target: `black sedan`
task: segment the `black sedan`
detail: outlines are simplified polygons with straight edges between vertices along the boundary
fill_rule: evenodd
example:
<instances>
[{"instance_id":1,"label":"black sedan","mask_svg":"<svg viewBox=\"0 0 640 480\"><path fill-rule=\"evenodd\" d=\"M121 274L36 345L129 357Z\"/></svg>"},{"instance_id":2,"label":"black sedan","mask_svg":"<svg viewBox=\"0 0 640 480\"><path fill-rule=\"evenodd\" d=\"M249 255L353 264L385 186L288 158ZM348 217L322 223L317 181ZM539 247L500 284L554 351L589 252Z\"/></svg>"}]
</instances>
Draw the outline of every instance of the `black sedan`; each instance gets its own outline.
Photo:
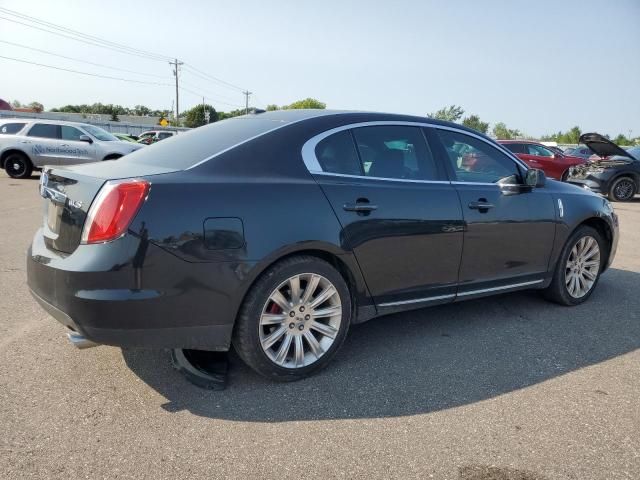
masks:
<instances>
[{"instance_id":1,"label":"black sedan","mask_svg":"<svg viewBox=\"0 0 640 480\"><path fill-rule=\"evenodd\" d=\"M595 154L601 157L601 160L596 160L580 166L572 167L569 174L568 182L607 196L614 201L631 201L640 190L640 146L633 147L626 150L618 146L602 135L595 133L587 133L580 136L580 141L588 145Z\"/></svg>"},{"instance_id":2,"label":"black sedan","mask_svg":"<svg viewBox=\"0 0 640 480\"><path fill-rule=\"evenodd\" d=\"M227 351L232 343L241 357L256 371L275 380L294 380L311 374L329 362L345 339L349 326L384 314L524 289L541 289L546 297L565 306L585 302L614 257L618 238L617 218L607 200L584 189L546 179L541 171L530 169L504 147L473 130L455 124L414 116L311 110L291 110L248 115L211 124L145 148L118 160L80 166L45 168L39 189L45 200L44 226L36 232L28 254L28 284L39 303L69 330L69 337L79 346L101 344L194 350Z\"/></svg>"}]
</instances>

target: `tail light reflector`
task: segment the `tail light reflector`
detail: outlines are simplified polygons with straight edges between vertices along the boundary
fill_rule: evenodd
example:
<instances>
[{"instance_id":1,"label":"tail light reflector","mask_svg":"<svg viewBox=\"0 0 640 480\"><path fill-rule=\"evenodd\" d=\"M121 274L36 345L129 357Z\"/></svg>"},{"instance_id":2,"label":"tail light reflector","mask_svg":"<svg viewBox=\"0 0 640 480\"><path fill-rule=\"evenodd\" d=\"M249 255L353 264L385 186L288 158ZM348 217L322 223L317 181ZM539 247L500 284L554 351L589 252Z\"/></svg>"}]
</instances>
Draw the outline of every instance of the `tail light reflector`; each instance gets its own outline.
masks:
<instances>
[{"instance_id":1,"label":"tail light reflector","mask_svg":"<svg viewBox=\"0 0 640 480\"><path fill-rule=\"evenodd\" d=\"M144 180L136 179L130 180L109 181L102 187L89 210L82 234L82 243L89 244L102 243L114 240L124 235L129 225L141 206L147 198L150 187L150 183Z\"/></svg>"}]
</instances>

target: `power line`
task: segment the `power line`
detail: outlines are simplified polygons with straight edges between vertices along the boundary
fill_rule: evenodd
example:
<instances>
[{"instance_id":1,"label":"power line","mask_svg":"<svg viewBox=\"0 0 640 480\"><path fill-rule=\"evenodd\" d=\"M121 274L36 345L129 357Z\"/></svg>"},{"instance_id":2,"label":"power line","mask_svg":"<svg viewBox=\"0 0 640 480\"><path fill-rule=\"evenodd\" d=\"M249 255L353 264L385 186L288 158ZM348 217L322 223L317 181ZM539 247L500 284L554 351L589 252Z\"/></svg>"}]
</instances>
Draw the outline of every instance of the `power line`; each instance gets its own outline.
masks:
<instances>
[{"instance_id":1,"label":"power line","mask_svg":"<svg viewBox=\"0 0 640 480\"><path fill-rule=\"evenodd\" d=\"M226 102L204 95L208 100L213 101L217 103L233 107L242 108L243 106L239 104L234 104ZM182 86L180 86L179 89L200 97L204 96L203 95L195 91L189 89Z\"/></svg>"},{"instance_id":2,"label":"power line","mask_svg":"<svg viewBox=\"0 0 640 480\"><path fill-rule=\"evenodd\" d=\"M36 48L4 40L0 40L0 42L14 46L58 57L66 59L100 67L134 74L154 77L159 78L167 79L166 76L135 71L121 68L97 63L84 60L59 54L54 53L49 51Z\"/></svg>"},{"instance_id":3,"label":"power line","mask_svg":"<svg viewBox=\"0 0 640 480\"><path fill-rule=\"evenodd\" d=\"M212 94L211 94L204 89L200 87L189 82L185 82L183 76L180 79L180 81L181 85L185 85L190 88L201 92L207 96L208 98L215 97L221 98L231 102L235 101L235 99L226 95L222 95L218 93Z\"/></svg>"},{"instance_id":4,"label":"power line","mask_svg":"<svg viewBox=\"0 0 640 480\"><path fill-rule=\"evenodd\" d=\"M21 24L32 28L36 28L45 31L88 43L96 44L96 42L103 45L97 45L107 48L122 50L127 50L121 53L127 53L163 61L171 58L163 55L135 48L122 44L87 34L59 25L49 22L24 14L2 7L0 7L0 11L11 16L17 17L21 19L70 34L74 36L78 36L84 38L85 40L78 39L64 35L58 32L51 32L42 28L20 22L16 20L0 17L6 20Z\"/></svg>"},{"instance_id":5,"label":"power line","mask_svg":"<svg viewBox=\"0 0 640 480\"><path fill-rule=\"evenodd\" d=\"M192 74L200 77L205 79L205 80L217 82L224 86L243 92L244 88L238 86L220 79L216 77L210 75L196 68L189 64L185 64L185 68L191 71Z\"/></svg>"},{"instance_id":6,"label":"power line","mask_svg":"<svg viewBox=\"0 0 640 480\"><path fill-rule=\"evenodd\" d=\"M89 76L122 81L141 84L164 86L173 86L168 83L153 82L130 79L123 78L91 73L44 64L3 56L0 55L0 58L47 68L79 74Z\"/></svg>"},{"instance_id":7,"label":"power line","mask_svg":"<svg viewBox=\"0 0 640 480\"><path fill-rule=\"evenodd\" d=\"M131 55L143 58L154 60L166 61L165 59L155 58L144 55L131 52L121 49L117 49L113 47L75 37L58 32L39 27L34 25L30 25L26 23L0 16L0 19L19 24L32 28L56 35L69 39L99 47L112 50L117 52Z\"/></svg>"}]
</instances>

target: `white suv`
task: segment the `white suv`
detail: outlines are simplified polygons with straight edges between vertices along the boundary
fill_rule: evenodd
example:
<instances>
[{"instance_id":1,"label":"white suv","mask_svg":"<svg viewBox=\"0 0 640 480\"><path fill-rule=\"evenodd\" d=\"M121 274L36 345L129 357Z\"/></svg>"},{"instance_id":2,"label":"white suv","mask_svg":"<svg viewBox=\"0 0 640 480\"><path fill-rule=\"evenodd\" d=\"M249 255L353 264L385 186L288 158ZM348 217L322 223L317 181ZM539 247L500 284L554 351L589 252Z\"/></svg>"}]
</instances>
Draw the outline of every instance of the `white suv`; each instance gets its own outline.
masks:
<instances>
[{"instance_id":1,"label":"white suv","mask_svg":"<svg viewBox=\"0 0 640 480\"><path fill-rule=\"evenodd\" d=\"M62 121L23 119L9 119L0 122L0 167L5 169L8 175L14 178L29 178L34 169L40 169L45 165L68 165L115 159L143 147L138 144L119 141L116 137L102 129L93 125Z\"/></svg>"}]
</instances>

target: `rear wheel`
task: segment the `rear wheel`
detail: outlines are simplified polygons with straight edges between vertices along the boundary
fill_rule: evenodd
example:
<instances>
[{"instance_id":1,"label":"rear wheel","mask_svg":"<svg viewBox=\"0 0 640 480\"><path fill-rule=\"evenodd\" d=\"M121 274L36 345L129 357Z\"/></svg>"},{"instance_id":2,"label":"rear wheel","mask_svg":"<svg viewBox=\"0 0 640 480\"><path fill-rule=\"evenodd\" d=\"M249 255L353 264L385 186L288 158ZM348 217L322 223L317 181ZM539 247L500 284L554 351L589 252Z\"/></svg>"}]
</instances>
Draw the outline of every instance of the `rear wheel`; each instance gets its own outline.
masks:
<instances>
[{"instance_id":1,"label":"rear wheel","mask_svg":"<svg viewBox=\"0 0 640 480\"><path fill-rule=\"evenodd\" d=\"M622 177L615 180L612 184L609 190L609 199L613 201L628 201L633 198L637 191L637 187L636 183L633 178L627 177Z\"/></svg>"},{"instance_id":2,"label":"rear wheel","mask_svg":"<svg viewBox=\"0 0 640 480\"><path fill-rule=\"evenodd\" d=\"M5 170L10 177L18 179L22 179L31 177L33 166L30 160L25 154L19 152L10 153L6 158L4 164Z\"/></svg>"},{"instance_id":3,"label":"rear wheel","mask_svg":"<svg viewBox=\"0 0 640 480\"><path fill-rule=\"evenodd\" d=\"M242 359L257 372L272 379L283 381L293 381L309 376L328 364L345 339L351 319L351 300L348 287L339 272L328 263L315 257L301 256L283 260L272 267L258 280L249 293L241 309L234 336L234 347Z\"/></svg>"},{"instance_id":4,"label":"rear wheel","mask_svg":"<svg viewBox=\"0 0 640 480\"><path fill-rule=\"evenodd\" d=\"M566 244L560 257L551 284L543 293L548 299L561 304L570 306L580 304L587 300L597 285L606 255L606 244L599 232L588 226L581 226L572 234Z\"/></svg>"}]
</instances>

